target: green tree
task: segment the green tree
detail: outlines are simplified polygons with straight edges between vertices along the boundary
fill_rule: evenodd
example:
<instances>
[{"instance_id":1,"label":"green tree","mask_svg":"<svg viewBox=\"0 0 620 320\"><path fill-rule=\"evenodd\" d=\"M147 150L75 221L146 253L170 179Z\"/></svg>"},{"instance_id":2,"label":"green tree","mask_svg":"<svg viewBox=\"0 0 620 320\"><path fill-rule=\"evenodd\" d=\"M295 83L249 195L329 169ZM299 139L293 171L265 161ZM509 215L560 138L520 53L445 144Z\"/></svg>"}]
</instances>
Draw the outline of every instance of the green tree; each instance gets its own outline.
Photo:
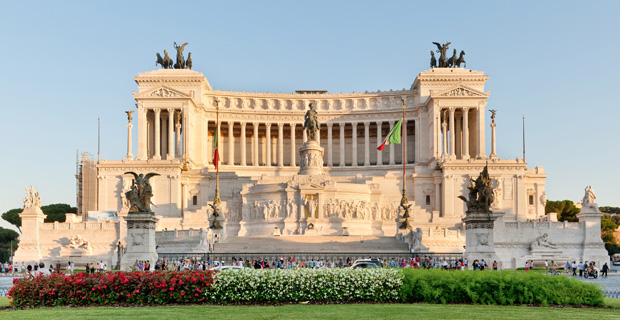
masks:
<instances>
[{"instance_id":1,"label":"green tree","mask_svg":"<svg viewBox=\"0 0 620 320\"><path fill-rule=\"evenodd\" d=\"M576 207L572 201L568 200L564 200L560 201L547 201L545 209L545 213L556 212L558 215L558 220L561 221L577 222L579 220L576 216L580 211L580 209Z\"/></svg>"},{"instance_id":2,"label":"green tree","mask_svg":"<svg viewBox=\"0 0 620 320\"><path fill-rule=\"evenodd\" d=\"M44 222L65 222L66 217L66 213L77 213L77 208L71 206L67 204L49 204L51 205L42 206L41 208L43 212L46 216ZM2 214L2 218L8 222L16 226L21 233L21 217L18 215L24 210L19 208L15 208L7 211Z\"/></svg>"},{"instance_id":3,"label":"green tree","mask_svg":"<svg viewBox=\"0 0 620 320\"><path fill-rule=\"evenodd\" d=\"M17 248L19 240L18 241L19 234L13 230L0 227L0 262L4 262L9 260L9 257L12 255L11 248L14 252Z\"/></svg>"},{"instance_id":4,"label":"green tree","mask_svg":"<svg viewBox=\"0 0 620 320\"><path fill-rule=\"evenodd\" d=\"M619 214L620 212L620 207L602 206L598 208L601 210L600 211L604 213L617 214Z\"/></svg>"}]
</instances>

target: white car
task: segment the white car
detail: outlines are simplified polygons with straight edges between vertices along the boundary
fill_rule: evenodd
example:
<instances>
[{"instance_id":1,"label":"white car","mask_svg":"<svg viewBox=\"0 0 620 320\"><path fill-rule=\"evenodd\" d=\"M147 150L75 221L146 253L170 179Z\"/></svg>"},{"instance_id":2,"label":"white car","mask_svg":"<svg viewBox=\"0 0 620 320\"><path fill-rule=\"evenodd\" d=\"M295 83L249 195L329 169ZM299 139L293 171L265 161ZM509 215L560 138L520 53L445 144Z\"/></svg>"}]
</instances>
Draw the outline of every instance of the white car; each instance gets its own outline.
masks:
<instances>
[{"instance_id":1,"label":"white car","mask_svg":"<svg viewBox=\"0 0 620 320\"><path fill-rule=\"evenodd\" d=\"M245 267L237 266L218 266L210 270L219 271L232 269L233 270L238 270L245 269Z\"/></svg>"}]
</instances>

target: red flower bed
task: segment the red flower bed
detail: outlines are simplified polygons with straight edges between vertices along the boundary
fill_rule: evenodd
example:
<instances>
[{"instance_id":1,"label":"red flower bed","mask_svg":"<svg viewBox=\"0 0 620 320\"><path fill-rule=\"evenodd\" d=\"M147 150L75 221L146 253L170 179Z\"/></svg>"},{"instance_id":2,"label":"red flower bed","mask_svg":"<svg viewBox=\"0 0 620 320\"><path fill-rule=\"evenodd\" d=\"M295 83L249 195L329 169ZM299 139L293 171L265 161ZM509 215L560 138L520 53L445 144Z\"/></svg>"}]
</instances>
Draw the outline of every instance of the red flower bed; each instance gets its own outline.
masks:
<instances>
[{"instance_id":1,"label":"red flower bed","mask_svg":"<svg viewBox=\"0 0 620 320\"><path fill-rule=\"evenodd\" d=\"M80 305L144 304L191 303L200 303L205 301L207 294L214 279L212 271L184 271L180 272L168 271L144 272L126 272L100 273L92 275L81 273L72 275L54 274L47 276L39 276L33 279L14 279L14 285L9 291L8 295L11 300L11 305L15 307L41 306Z\"/></svg>"}]
</instances>

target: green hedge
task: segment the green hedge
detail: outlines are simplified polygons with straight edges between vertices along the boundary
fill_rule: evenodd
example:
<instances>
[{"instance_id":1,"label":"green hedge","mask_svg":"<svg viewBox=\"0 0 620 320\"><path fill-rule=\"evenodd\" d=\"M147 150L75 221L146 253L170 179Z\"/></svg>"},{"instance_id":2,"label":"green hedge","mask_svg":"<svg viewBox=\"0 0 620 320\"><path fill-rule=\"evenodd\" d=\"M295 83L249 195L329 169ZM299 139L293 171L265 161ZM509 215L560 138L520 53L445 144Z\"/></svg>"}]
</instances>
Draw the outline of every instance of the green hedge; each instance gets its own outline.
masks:
<instances>
[{"instance_id":1,"label":"green hedge","mask_svg":"<svg viewBox=\"0 0 620 320\"><path fill-rule=\"evenodd\" d=\"M603 305L603 293L596 285L582 282L576 279L571 279L564 276L552 276L544 274L530 273L519 273L511 271L465 272L449 272L438 270L421 270L403 269L404 279L400 292L401 302L452 303L512 305L528 304L555 305L583 305L598 306Z\"/></svg>"}]
</instances>

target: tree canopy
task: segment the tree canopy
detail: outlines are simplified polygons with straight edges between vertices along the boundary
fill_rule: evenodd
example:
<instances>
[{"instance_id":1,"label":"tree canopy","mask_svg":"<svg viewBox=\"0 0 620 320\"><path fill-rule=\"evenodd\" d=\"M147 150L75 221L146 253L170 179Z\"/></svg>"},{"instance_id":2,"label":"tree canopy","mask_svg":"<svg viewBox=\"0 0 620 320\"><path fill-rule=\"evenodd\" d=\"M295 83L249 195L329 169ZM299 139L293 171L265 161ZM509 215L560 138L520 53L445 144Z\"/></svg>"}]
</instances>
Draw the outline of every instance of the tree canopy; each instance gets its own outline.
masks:
<instances>
[{"instance_id":1,"label":"tree canopy","mask_svg":"<svg viewBox=\"0 0 620 320\"><path fill-rule=\"evenodd\" d=\"M77 213L77 208L66 204L58 203L60 204L52 204L40 207L46 216L44 222L65 222L66 217L66 213ZM18 215L24 210L20 208L16 208L7 211L2 214L2 218L8 222L14 225L21 231L21 219Z\"/></svg>"},{"instance_id":2,"label":"tree canopy","mask_svg":"<svg viewBox=\"0 0 620 320\"><path fill-rule=\"evenodd\" d=\"M18 241L19 234L13 230L0 227L0 262L8 261L11 254L11 249L16 250L18 245L19 239Z\"/></svg>"},{"instance_id":3,"label":"tree canopy","mask_svg":"<svg viewBox=\"0 0 620 320\"><path fill-rule=\"evenodd\" d=\"M545 213L556 212L558 215L558 221L563 221L576 222L579 220L576 216L581 210L574 205L573 201L567 200L562 200L560 201L547 201L545 209Z\"/></svg>"}]
</instances>

